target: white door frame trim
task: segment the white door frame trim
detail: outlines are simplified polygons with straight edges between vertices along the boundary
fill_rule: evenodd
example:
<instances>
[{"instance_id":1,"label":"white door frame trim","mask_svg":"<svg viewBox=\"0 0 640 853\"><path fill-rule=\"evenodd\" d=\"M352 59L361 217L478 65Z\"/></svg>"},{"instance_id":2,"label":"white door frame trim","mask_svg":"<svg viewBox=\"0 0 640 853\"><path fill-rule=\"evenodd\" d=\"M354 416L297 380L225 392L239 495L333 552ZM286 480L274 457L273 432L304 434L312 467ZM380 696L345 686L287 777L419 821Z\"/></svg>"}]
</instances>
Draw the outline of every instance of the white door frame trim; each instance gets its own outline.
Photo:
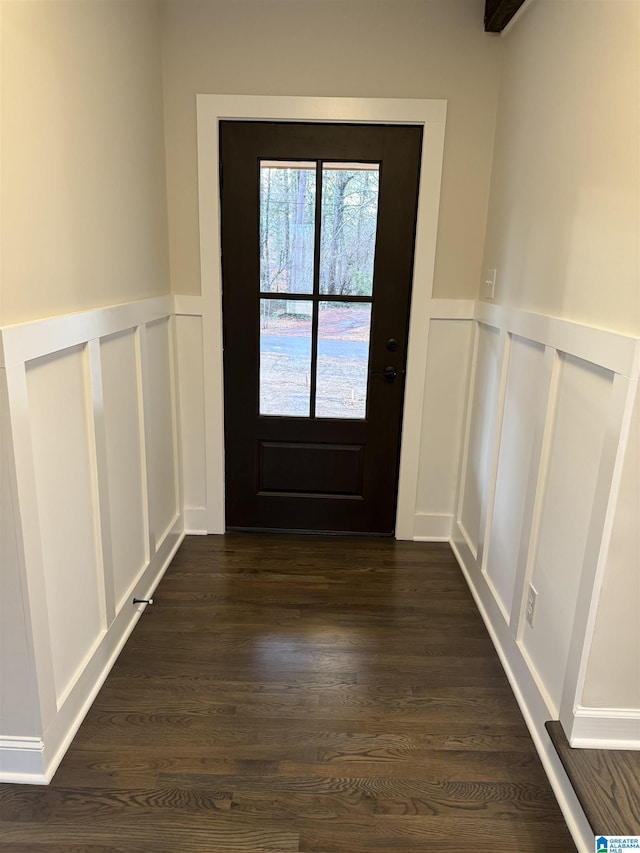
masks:
<instances>
[{"instance_id":1,"label":"white door frame trim","mask_svg":"<svg viewBox=\"0 0 640 853\"><path fill-rule=\"evenodd\" d=\"M423 125L424 129L408 348L396 522L396 539L413 539L414 531L430 307L432 292L443 155L446 108L446 100L429 100L248 96L199 94L197 98L197 129L201 280L203 310L207 509L207 529L209 533L223 533L225 528L222 332L222 309L218 145L219 120L318 121Z\"/></svg>"}]
</instances>

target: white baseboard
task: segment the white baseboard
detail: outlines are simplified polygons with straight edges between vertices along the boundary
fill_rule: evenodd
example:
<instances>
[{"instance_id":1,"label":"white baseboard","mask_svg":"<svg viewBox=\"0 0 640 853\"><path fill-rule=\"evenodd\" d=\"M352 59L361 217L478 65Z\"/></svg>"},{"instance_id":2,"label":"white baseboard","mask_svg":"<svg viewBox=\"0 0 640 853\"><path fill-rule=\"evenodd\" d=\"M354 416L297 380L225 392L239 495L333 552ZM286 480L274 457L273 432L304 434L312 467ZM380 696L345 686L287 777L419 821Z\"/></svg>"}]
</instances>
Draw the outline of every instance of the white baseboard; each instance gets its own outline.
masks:
<instances>
[{"instance_id":1,"label":"white baseboard","mask_svg":"<svg viewBox=\"0 0 640 853\"><path fill-rule=\"evenodd\" d=\"M186 534L193 535L207 535L208 531L207 520L207 513L208 511L206 507L185 507L183 514L184 522L184 530Z\"/></svg>"},{"instance_id":2,"label":"white baseboard","mask_svg":"<svg viewBox=\"0 0 640 853\"><path fill-rule=\"evenodd\" d=\"M9 737L5 736L0 738L0 783L43 784L47 782L46 778L44 756L44 744L41 738L27 737Z\"/></svg>"},{"instance_id":3,"label":"white baseboard","mask_svg":"<svg viewBox=\"0 0 640 853\"><path fill-rule=\"evenodd\" d=\"M57 716L42 738L3 737L0 741L0 783L48 784L51 780L92 704L144 610L124 605L106 633L60 708ZM154 556L140 577L135 589L135 597L149 598L160 581L184 538L183 519L178 515L158 547Z\"/></svg>"},{"instance_id":4,"label":"white baseboard","mask_svg":"<svg viewBox=\"0 0 640 853\"><path fill-rule=\"evenodd\" d=\"M593 833L559 758L545 728L545 722L551 717L534 678L522 654L482 576L459 528L456 533L456 540L450 543L499 657L554 793L579 853L593 853Z\"/></svg>"},{"instance_id":5,"label":"white baseboard","mask_svg":"<svg viewBox=\"0 0 640 853\"><path fill-rule=\"evenodd\" d=\"M617 709L613 708L599 709L578 706L574 711L574 717L570 740L570 746L578 748L632 750L640 750L640 712L632 709Z\"/></svg>"},{"instance_id":6,"label":"white baseboard","mask_svg":"<svg viewBox=\"0 0 640 853\"><path fill-rule=\"evenodd\" d=\"M427 514L419 513L415 515L414 524L414 534L413 539L416 541L442 541L449 542L452 534L453 515L449 514Z\"/></svg>"}]
</instances>

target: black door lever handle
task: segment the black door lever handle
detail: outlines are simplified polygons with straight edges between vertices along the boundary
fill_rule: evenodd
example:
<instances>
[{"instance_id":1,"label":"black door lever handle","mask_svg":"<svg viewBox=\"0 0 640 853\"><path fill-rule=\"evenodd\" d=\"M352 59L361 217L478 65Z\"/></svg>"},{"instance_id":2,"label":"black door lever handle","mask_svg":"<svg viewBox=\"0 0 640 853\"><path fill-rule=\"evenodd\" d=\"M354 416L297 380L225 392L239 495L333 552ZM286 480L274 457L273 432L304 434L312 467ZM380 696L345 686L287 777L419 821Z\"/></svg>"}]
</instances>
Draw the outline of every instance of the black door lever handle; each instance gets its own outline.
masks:
<instances>
[{"instance_id":1,"label":"black door lever handle","mask_svg":"<svg viewBox=\"0 0 640 853\"><path fill-rule=\"evenodd\" d=\"M370 375L375 375L384 377L385 380L392 382L397 378L398 372L396 368L392 366L387 366L384 370L378 371L370 371Z\"/></svg>"}]
</instances>

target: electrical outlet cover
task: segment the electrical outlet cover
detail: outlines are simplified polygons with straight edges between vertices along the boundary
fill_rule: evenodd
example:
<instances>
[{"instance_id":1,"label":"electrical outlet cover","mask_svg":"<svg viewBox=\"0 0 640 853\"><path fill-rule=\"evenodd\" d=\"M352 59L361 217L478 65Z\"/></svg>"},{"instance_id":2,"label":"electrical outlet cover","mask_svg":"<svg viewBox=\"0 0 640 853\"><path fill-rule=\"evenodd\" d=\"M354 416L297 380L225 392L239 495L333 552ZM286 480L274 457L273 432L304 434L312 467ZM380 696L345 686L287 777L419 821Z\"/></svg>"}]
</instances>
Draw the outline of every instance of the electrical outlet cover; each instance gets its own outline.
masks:
<instances>
[{"instance_id":1,"label":"electrical outlet cover","mask_svg":"<svg viewBox=\"0 0 640 853\"><path fill-rule=\"evenodd\" d=\"M493 299L495 294L496 269L486 269L483 285L483 296L488 299Z\"/></svg>"},{"instance_id":2,"label":"electrical outlet cover","mask_svg":"<svg viewBox=\"0 0 640 853\"><path fill-rule=\"evenodd\" d=\"M537 592L534 587L530 584L527 598L526 615L527 622L533 627L533 623L535 611L536 602L537 598Z\"/></svg>"}]
</instances>

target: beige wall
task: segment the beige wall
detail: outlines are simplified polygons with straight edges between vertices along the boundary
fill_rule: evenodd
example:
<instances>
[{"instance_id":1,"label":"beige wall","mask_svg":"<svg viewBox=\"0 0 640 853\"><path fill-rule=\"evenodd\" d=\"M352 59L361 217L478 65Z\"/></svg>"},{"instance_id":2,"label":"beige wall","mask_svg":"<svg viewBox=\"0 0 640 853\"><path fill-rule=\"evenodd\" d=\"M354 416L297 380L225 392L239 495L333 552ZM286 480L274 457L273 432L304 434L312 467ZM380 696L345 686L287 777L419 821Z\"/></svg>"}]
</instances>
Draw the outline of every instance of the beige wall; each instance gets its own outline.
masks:
<instances>
[{"instance_id":1,"label":"beige wall","mask_svg":"<svg viewBox=\"0 0 640 853\"><path fill-rule=\"evenodd\" d=\"M172 288L178 293L200 293L197 190L195 93L420 98L444 98L449 100L434 295L445 297L475 297L480 275L502 47L501 39L483 33L483 0L343 0L339 3L322 0L233 0L229 2L201 2L197 0L170 0L164 4L163 52Z\"/></svg>"},{"instance_id":2,"label":"beige wall","mask_svg":"<svg viewBox=\"0 0 640 853\"><path fill-rule=\"evenodd\" d=\"M535 0L516 22L506 39L496 134L484 266L497 268L496 302L634 336L640 336L640 120L640 3L636 0ZM638 520L640 509L640 421L636 407L601 595L582 700L585 706L636 710L640 707L639 560ZM520 416L530 417L530 406Z\"/></svg>"},{"instance_id":3,"label":"beige wall","mask_svg":"<svg viewBox=\"0 0 640 853\"><path fill-rule=\"evenodd\" d=\"M158 4L143 2L3 2L1 6L2 146L2 259L0 287L0 325L8 324L151 296L169 291L162 95Z\"/></svg>"},{"instance_id":4,"label":"beige wall","mask_svg":"<svg viewBox=\"0 0 640 853\"><path fill-rule=\"evenodd\" d=\"M639 216L640 3L635 0L580 0L536 0L515 24L506 39L497 128L484 266L497 268L497 302L633 335L640 335Z\"/></svg>"}]
</instances>

